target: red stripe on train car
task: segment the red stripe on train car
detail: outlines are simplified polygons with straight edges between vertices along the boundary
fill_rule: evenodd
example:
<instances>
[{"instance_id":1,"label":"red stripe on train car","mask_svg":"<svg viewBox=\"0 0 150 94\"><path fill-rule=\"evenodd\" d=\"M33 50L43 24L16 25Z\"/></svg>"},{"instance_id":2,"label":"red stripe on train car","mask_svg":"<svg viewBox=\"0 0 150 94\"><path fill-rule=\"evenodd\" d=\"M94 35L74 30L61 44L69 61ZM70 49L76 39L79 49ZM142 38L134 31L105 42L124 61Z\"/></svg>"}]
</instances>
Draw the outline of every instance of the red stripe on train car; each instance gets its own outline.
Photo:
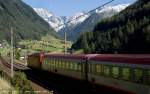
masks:
<instances>
[{"instance_id":1,"label":"red stripe on train car","mask_svg":"<svg viewBox=\"0 0 150 94\"><path fill-rule=\"evenodd\" d=\"M43 56L51 58L58 58L69 59L73 59L82 60L86 60L86 56L82 54L83 55L79 55L65 54L46 54Z\"/></svg>"},{"instance_id":2,"label":"red stripe on train car","mask_svg":"<svg viewBox=\"0 0 150 94\"><path fill-rule=\"evenodd\" d=\"M122 63L137 64L141 64L150 65L150 54L100 54L102 55L98 55L96 56L91 58L90 60L95 61L102 61L111 62Z\"/></svg>"}]
</instances>

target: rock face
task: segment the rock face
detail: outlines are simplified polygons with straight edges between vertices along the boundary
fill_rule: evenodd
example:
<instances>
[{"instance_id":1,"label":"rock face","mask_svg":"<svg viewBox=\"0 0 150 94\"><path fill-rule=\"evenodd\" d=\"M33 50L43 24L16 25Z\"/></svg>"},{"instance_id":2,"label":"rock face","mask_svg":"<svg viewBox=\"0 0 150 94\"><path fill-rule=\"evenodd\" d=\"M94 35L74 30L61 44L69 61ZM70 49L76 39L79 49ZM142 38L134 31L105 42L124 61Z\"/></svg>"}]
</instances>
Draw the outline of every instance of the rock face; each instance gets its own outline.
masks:
<instances>
[{"instance_id":1,"label":"rock face","mask_svg":"<svg viewBox=\"0 0 150 94\"><path fill-rule=\"evenodd\" d=\"M10 40L10 26L12 26L15 34L15 38L16 40L25 39L39 39L41 35L42 36L46 34L50 34L54 36L57 36L53 29L49 26L49 24L38 15L37 14L31 7L24 3L20 0L0 0L0 40Z\"/></svg>"}]
</instances>

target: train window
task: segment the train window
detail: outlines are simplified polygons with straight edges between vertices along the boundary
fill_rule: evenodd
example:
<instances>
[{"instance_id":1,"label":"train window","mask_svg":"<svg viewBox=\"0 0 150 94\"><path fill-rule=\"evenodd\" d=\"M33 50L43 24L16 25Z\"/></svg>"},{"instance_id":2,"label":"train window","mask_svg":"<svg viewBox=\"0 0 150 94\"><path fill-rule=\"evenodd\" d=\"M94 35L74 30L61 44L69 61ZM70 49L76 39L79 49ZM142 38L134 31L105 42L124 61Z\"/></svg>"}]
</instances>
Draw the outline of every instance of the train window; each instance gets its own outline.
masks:
<instances>
[{"instance_id":1,"label":"train window","mask_svg":"<svg viewBox=\"0 0 150 94\"><path fill-rule=\"evenodd\" d=\"M74 63L74 69L77 70L78 70L78 64L76 63Z\"/></svg>"},{"instance_id":2,"label":"train window","mask_svg":"<svg viewBox=\"0 0 150 94\"><path fill-rule=\"evenodd\" d=\"M68 69L70 69L70 60L68 63Z\"/></svg>"},{"instance_id":3,"label":"train window","mask_svg":"<svg viewBox=\"0 0 150 94\"><path fill-rule=\"evenodd\" d=\"M58 61L57 59L55 67L58 68Z\"/></svg>"},{"instance_id":4,"label":"train window","mask_svg":"<svg viewBox=\"0 0 150 94\"><path fill-rule=\"evenodd\" d=\"M47 62L48 64L52 62L51 61L50 59L47 59Z\"/></svg>"},{"instance_id":5,"label":"train window","mask_svg":"<svg viewBox=\"0 0 150 94\"><path fill-rule=\"evenodd\" d=\"M58 69L59 67L59 61L57 59L56 65Z\"/></svg>"},{"instance_id":6,"label":"train window","mask_svg":"<svg viewBox=\"0 0 150 94\"><path fill-rule=\"evenodd\" d=\"M51 68L52 66L53 60L50 60L48 64Z\"/></svg>"},{"instance_id":7,"label":"train window","mask_svg":"<svg viewBox=\"0 0 150 94\"><path fill-rule=\"evenodd\" d=\"M75 64L76 63L72 62L73 66L72 69L75 70Z\"/></svg>"},{"instance_id":8,"label":"train window","mask_svg":"<svg viewBox=\"0 0 150 94\"><path fill-rule=\"evenodd\" d=\"M85 72L85 64L82 64L81 67L82 72Z\"/></svg>"},{"instance_id":9,"label":"train window","mask_svg":"<svg viewBox=\"0 0 150 94\"><path fill-rule=\"evenodd\" d=\"M46 59L44 59L44 64L46 64Z\"/></svg>"},{"instance_id":10,"label":"train window","mask_svg":"<svg viewBox=\"0 0 150 94\"><path fill-rule=\"evenodd\" d=\"M63 70L63 65L64 61L61 61L61 67Z\"/></svg>"},{"instance_id":11,"label":"train window","mask_svg":"<svg viewBox=\"0 0 150 94\"><path fill-rule=\"evenodd\" d=\"M131 79L130 78L130 69L128 68L122 68L122 79L127 80Z\"/></svg>"},{"instance_id":12,"label":"train window","mask_svg":"<svg viewBox=\"0 0 150 94\"><path fill-rule=\"evenodd\" d=\"M70 62L68 60L67 65L67 69L70 69Z\"/></svg>"},{"instance_id":13,"label":"train window","mask_svg":"<svg viewBox=\"0 0 150 94\"><path fill-rule=\"evenodd\" d=\"M65 70L66 66L66 62L68 61L64 61L63 63L63 67Z\"/></svg>"},{"instance_id":14,"label":"train window","mask_svg":"<svg viewBox=\"0 0 150 94\"><path fill-rule=\"evenodd\" d=\"M72 68L74 71L75 69L75 64L76 63L72 62L73 67Z\"/></svg>"},{"instance_id":15,"label":"train window","mask_svg":"<svg viewBox=\"0 0 150 94\"><path fill-rule=\"evenodd\" d=\"M47 60L45 59L44 58L44 63L47 64Z\"/></svg>"},{"instance_id":16,"label":"train window","mask_svg":"<svg viewBox=\"0 0 150 94\"><path fill-rule=\"evenodd\" d=\"M146 82L149 86L150 84L150 70L148 70L147 73L147 80Z\"/></svg>"},{"instance_id":17,"label":"train window","mask_svg":"<svg viewBox=\"0 0 150 94\"><path fill-rule=\"evenodd\" d=\"M64 68L64 62L66 61L62 61L61 63L61 67Z\"/></svg>"},{"instance_id":18,"label":"train window","mask_svg":"<svg viewBox=\"0 0 150 94\"><path fill-rule=\"evenodd\" d=\"M62 70L63 66L63 62L65 61L60 61L60 67Z\"/></svg>"},{"instance_id":19,"label":"train window","mask_svg":"<svg viewBox=\"0 0 150 94\"><path fill-rule=\"evenodd\" d=\"M65 69L67 69L67 62L69 61L66 61L64 67L65 65Z\"/></svg>"},{"instance_id":20,"label":"train window","mask_svg":"<svg viewBox=\"0 0 150 94\"><path fill-rule=\"evenodd\" d=\"M65 65L65 69L67 69L67 62L69 61L66 61L64 67Z\"/></svg>"},{"instance_id":21,"label":"train window","mask_svg":"<svg viewBox=\"0 0 150 94\"><path fill-rule=\"evenodd\" d=\"M95 66L97 66L95 64L91 64L91 72L94 73L96 72Z\"/></svg>"},{"instance_id":22,"label":"train window","mask_svg":"<svg viewBox=\"0 0 150 94\"><path fill-rule=\"evenodd\" d=\"M59 68L59 59L57 62L57 68Z\"/></svg>"},{"instance_id":23,"label":"train window","mask_svg":"<svg viewBox=\"0 0 150 94\"><path fill-rule=\"evenodd\" d=\"M143 77L142 73L143 75L142 69L134 69L134 81L139 82L140 82L144 79L142 79Z\"/></svg>"},{"instance_id":24,"label":"train window","mask_svg":"<svg viewBox=\"0 0 150 94\"><path fill-rule=\"evenodd\" d=\"M66 61L66 69L68 69L68 61Z\"/></svg>"},{"instance_id":25,"label":"train window","mask_svg":"<svg viewBox=\"0 0 150 94\"><path fill-rule=\"evenodd\" d=\"M50 65L51 65L51 61L47 61L47 64Z\"/></svg>"},{"instance_id":26,"label":"train window","mask_svg":"<svg viewBox=\"0 0 150 94\"><path fill-rule=\"evenodd\" d=\"M52 66L53 60L50 61L50 66Z\"/></svg>"},{"instance_id":27,"label":"train window","mask_svg":"<svg viewBox=\"0 0 150 94\"><path fill-rule=\"evenodd\" d=\"M56 64L57 60L55 60L54 65L55 68L56 66Z\"/></svg>"},{"instance_id":28,"label":"train window","mask_svg":"<svg viewBox=\"0 0 150 94\"><path fill-rule=\"evenodd\" d=\"M110 74L110 70L109 66L104 66L104 74L105 76L109 76Z\"/></svg>"},{"instance_id":29,"label":"train window","mask_svg":"<svg viewBox=\"0 0 150 94\"><path fill-rule=\"evenodd\" d=\"M53 60L52 65L53 66L55 66L55 60Z\"/></svg>"},{"instance_id":30,"label":"train window","mask_svg":"<svg viewBox=\"0 0 150 94\"><path fill-rule=\"evenodd\" d=\"M58 61L59 68L61 68L61 61Z\"/></svg>"},{"instance_id":31,"label":"train window","mask_svg":"<svg viewBox=\"0 0 150 94\"><path fill-rule=\"evenodd\" d=\"M46 59L46 64L48 64L48 59Z\"/></svg>"},{"instance_id":32,"label":"train window","mask_svg":"<svg viewBox=\"0 0 150 94\"><path fill-rule=\"evenodd\" d=\"M54 66L55 60L53 60L51 64L51 66Z\"/></svg>"},{"instance_id":33,"label":"train window","mask_svg":"<svg viewBox=\"0 0 150 94\"><path fill-rule=\"evenodd\" d=\"M74 70L74 64L75 63L71 62L72 68L70 69Z\"/></svg>"},{"instance_id":34,"label":"train window","mask_svg":"<svg viewBox=\"0 0 150 94\"><path fill-rule=\"evenodd\" d=\"M81 71L81 65L82 64L78 63L78 70Z\"/></svg>"},{"instance_id":35,"label":"train window","mask_svg":"<svg viewBox=\"0 0 150 94\"><path fill-rule=\"evenodd\" d=\"M114 78L118 78L119 76L119 67L112 67L112 75Z\"/></svg>"},{"instance_id":36,"label":"train window","mask_svg":"<svg viewBox=\"0 0 150 94\"><path fill-rule=\"evenodd\" d=\"M51 64L51 66L54 66L55 60L53 60Z\"/></svg>"},{"instance_id":37,"label":"train window","mask_svg":"<svg viewBox=\"0 0 150 94\"><path fill-rule=\"evenodd\" d=\"M70 69L70 61L68 61L68 69Z\"/></svg>"},{"instance_id":38,"label":"train window","mask_svg":"<svg viewBox=\"0 0 150 94\"><path fill-rule=\"evenodd\" d=\"M70 62L70 67L71 71L73 68L73 64L74 63Z\"/></svg>"},{"instance_id":39,"label":"train window","mask_svg":"<svg viewBox=\"0 0 150 94\"><path fill-rule=\"evenodd\" d=\"M147 80L149 81L147 81L150 86L150 70L148 70L148 79Z\"/></svg>"},{"instance_id":40,"label":"train window","mask_svg":"<svg viewBox=\"0 0 150 94\"><path fill-rule=\"evenodd\" d=\"M97 64L96 67L96 72L99 74L101 74L103 69L102 66L102 65Z\"/></svg>"}]
</instances>

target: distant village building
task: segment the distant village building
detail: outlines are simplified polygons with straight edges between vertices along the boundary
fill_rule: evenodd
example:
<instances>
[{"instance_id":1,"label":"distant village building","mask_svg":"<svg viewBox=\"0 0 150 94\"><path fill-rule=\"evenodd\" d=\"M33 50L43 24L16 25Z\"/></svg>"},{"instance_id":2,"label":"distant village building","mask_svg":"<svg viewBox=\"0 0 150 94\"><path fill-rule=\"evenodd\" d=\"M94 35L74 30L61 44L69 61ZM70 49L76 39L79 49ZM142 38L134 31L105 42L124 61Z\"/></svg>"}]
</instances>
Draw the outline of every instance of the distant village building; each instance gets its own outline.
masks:
<instances>
[{"instance_id":1,"label":"distant village building","mask_svg":"<svg viewBox=\"0 0 150 94\"><path fill-rule=\"evenodd\" d=\"M1 42L0 44L0 48L3 48Z\"/></svg>"}]
</instances>

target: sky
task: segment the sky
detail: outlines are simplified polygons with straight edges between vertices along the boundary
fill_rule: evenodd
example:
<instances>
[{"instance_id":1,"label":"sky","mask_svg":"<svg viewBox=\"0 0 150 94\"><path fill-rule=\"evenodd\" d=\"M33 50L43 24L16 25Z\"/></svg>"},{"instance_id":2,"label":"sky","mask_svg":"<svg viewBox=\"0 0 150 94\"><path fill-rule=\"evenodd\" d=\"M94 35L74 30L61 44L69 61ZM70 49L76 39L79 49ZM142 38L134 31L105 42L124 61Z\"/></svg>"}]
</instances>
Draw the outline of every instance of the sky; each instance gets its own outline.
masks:
<instances>
[{"instance_id":1,"label":"sky","mask_svg":"<svg viewBox=\"0 0 150 94\"><path fill-rule=\"evenodd\" d=\"M71 16L75 14L76 13L82 12L85 11L87 12L97 7L98 7L103 4L111 0L22 0L29 5L34 8L43 8L47 9L51 12L58 16ZM135 2L137 0L117 0L113 1L111 4L107 4L110 5L126 4L130 4Z\"/></svg>"}]
</instances>

